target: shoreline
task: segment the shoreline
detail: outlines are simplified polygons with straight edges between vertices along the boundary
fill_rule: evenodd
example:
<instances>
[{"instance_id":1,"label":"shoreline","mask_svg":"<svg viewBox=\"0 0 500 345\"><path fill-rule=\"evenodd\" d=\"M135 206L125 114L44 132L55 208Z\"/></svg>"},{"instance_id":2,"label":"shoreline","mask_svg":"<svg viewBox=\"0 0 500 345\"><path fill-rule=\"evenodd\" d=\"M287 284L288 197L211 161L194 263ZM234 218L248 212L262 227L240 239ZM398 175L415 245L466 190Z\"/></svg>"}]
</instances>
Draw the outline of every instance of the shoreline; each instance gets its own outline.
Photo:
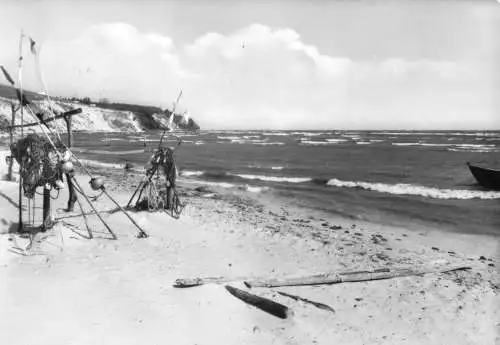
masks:
<instances>
[{"instance_id":1,"label":"shoreline","mask_svg":"<svg viewBox=\"0 0 500 345\"><path fill-rule=\"evenodd\" d=\"M119 236L117 241L110 240L95 216L89 217L96 239L84 240L77 233L86 234L81 217L65 218L41 237L32 250L41 255L24 256L7 251L15 244L26 244L26 238L7 231L17 219L16 209L7 199L17 200L17 183L1 181L0 212L4 215L0 224L0 277L7 284L0 284L0 294L7 297L4 312L0 317L0 341L11 344L61 344L116 343L127 344L169 342L180 344L258 344L275 342L281 344L327 344L337 341L347 344L427 343L431 344L454 343L460 344L493 343L498 340L500 312L497 308L500 283L498 271L498 238L480 235L468 235L425 229L418 231L343 218L297 206L269 192L257 193L211 186L196 190L201 184L180 182L180 197L187 205L178 221L161 212L130 212L131 216L151 235L146 239L136 239L136 230L126 218L119 213L102 214ZM257 278L279 278L358 269L439 267L456 264L471 266L472 270L369 282L319 286L289 287L280 290L330 305L337 313L331 314L278 295L274 289L253 288L252 292L283 303L294 310L295 315L289 320L278 320L235 299L224 291L224 286L214 284L188 289L174 289L171 284L178 278L215 276ZM123 205L128 201L141 175L112 175L106 179L107 190ZM52 208L57 217L69 214L60 211L68 198L64 189ZM113 204L101 197L96 203L101 210L112 209ZM30 333L21 331L26 322L33 326ZM88 178L79 176L82 186L88 189ZM231 284L241 286L238 281Z\"/></svg>"}]
</instances>

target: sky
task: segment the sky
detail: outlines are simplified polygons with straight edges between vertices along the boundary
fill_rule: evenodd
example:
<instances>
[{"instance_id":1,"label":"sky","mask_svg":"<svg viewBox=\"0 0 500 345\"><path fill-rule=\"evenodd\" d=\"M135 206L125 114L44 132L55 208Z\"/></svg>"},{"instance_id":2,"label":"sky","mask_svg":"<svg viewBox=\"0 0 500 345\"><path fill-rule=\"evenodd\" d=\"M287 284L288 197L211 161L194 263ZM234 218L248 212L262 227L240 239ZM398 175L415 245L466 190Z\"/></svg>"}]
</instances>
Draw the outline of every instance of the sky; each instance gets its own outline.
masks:
<instances>
[{"instance_id":1,"label":"sky","mask_svg":"<svg viewBox=\"0 0 500 345\"><path fill-rule=\"evenodd\" d=\"M42 78L52 95L85 97L171 108L179 92L183 92L178 111L187 111L205 129L500 129L500 3L494 0L340 0L334 1L306 0L268 1L216 0L212 1L176 0L109 1L105 0L0 0L0 63L16 75L20 30L36 41L39 52L39 69L27 42L24 46L23 86L34 91L43 91Z\"/></svg>"}]
</instances>

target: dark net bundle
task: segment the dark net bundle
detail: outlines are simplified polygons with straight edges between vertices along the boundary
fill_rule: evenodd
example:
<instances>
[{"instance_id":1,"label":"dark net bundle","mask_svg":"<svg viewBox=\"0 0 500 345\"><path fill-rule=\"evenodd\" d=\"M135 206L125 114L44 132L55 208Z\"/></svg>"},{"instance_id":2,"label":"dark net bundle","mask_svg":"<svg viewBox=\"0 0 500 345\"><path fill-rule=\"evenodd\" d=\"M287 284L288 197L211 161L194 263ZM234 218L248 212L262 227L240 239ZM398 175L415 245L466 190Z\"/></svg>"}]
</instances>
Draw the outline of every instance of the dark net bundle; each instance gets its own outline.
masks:
<instances>
[{"instance_id":1,"label":"dark net bundle","mask_svg":"<svg viewBox=\"0 0 500 345\"><path fill-rule=\"evenodd\" d=\"M151 160L151 164L153 165L153 169L155 170L162 166L163 172L167 181L168 185L174 187L177 173L177 170L175 162L174 153L171 148L161 148L155 152Z\"/></svg>"},{"instance_id":2,"label":"dark net bundle","mask_svg":"<svg viewBox=\"0 0 500 345\"><path fill-rule=\"evenodd\" d=\"M11 145L11 151L12 155L16 160L20 166L20 172L23 182L24 195L28 198L33 198L37 187L44 186L48 183L52 186L55 186L55 180L62 180L62 175L59 169L59 157L57 152L51 144L49 140L37 134L30 134ZM57 149L62 149L62 146Z\"/></svg>"}]
</instances>

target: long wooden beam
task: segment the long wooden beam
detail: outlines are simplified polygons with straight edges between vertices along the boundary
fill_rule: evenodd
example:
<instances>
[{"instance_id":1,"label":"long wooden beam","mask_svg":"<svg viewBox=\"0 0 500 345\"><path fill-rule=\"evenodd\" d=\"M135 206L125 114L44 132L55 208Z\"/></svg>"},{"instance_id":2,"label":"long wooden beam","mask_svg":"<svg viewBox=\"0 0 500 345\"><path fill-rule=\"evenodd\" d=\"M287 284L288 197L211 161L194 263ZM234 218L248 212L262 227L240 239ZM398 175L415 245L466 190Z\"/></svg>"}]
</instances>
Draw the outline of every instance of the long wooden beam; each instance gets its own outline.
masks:
<instances>
[{"instance_id":1,"label":"long wooden beam","mask_svg":"<svg viewBox=\"0 0 500 345\"><path fill-rule=\"evenodd\" d=\"M82 109L81 108L77 108L53 117L47 118L49 119L40 120L41 123L44 124L51 122L55 120L62 119L81 113L82 113ZM32 123L16 125L5 127L4 128L8 130L11 130L17 128L22 128L36 126L40 124L39 122L32 122Z\"/></svg>"}]
</instances>

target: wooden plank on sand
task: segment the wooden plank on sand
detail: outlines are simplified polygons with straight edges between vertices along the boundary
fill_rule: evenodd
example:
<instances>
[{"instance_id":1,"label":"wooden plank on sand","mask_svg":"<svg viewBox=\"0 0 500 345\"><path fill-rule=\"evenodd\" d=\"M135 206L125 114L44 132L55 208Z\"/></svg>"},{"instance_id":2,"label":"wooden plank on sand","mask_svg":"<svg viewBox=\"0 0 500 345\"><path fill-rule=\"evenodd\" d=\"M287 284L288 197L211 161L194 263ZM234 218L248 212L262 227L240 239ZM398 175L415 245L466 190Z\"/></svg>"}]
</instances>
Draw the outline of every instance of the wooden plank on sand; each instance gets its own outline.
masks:
<instances>
[{"instance_id":1,"label":"wooden plank on sand","mask_svg":"<svg viewBox=\"0 0 500 345\"><path fill-rule=\"evenodd\" d=\"M383 272L363 272L352 274L328 274L305 277L300 277L276 279L249 281L244 282L246 286L250 288L255 287L269 287L292 286L315 285L327 285L351 282L357 282L389 279L393 278L420 275L434 273L442 273L460 270L466 270L472 268L467 266L456 266L446 268L431 270L420 271L406 270Z\"/></svg>"},{"instance_id":2,"label":"wooden plank on sand","mask_svg":"<svg viewBox=\"0 0 500 345\"><path fill-rule=\"evenodd\" d=\"M243 290L235 288L231 286L226 285L225 287L227 291L237 298L249 304L275 316L279 318L285 319L292 315L292 311L286 306L266 298L255 295Z\"/></svg>"}]
</instances>

